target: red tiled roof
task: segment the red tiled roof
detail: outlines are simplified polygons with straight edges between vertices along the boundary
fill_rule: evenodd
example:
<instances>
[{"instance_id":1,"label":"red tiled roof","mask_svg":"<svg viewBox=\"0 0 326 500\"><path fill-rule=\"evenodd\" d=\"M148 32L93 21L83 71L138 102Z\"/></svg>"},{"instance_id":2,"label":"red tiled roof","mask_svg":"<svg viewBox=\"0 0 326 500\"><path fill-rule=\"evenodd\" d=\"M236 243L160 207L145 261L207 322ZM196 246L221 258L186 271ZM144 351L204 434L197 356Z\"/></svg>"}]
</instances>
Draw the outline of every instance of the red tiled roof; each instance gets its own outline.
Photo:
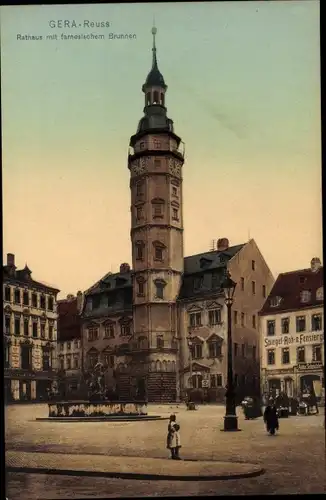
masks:
<instances>
[{"instance_id":1,"label":"red tiled roof","mask_svg":"<svg viewBox=\"0 0 326 500\"><path fill-rule=\"evenodd\" d=\"M314 272L310 269L304 269L280 274L277 279L270 293L259 314L262 315L273 314L285 311L293 311L323 305L323 300L317 300L316 295L317 290L323 286L323 267L320 267L319 270ZM307 302L301 302L301 291L311 291L311 300ZM271 306L271 299L276 297L280 297L281 301L279 305L275 307Z\"/></svg>"},{"instance_id":2,"label":"red tiled roof","mask_svg":"<svg viewBox=\"0 0 326 500\"><path fill-rule=\"evenodd\" d=\"M81 319L78 313L77 304L77 298L75 297L71 299L60 300L57 302L58 322L57 320L58 330L58 341L65 341L70 340L81 337Z\"/></svg>"}]
</instances>

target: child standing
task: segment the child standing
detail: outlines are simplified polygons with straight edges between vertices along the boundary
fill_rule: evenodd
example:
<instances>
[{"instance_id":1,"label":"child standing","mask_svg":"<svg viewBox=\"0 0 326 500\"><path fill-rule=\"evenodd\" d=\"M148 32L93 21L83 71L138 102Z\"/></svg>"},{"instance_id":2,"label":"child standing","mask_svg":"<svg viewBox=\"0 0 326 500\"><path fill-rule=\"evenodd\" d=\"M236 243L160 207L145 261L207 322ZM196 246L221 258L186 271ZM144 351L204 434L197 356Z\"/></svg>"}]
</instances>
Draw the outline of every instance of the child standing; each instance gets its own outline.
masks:
<instances>
[{"instance_id":1,"label":"child standing","mask_svg":"<svg viewBox=\"0 0 326 500\"><path fill-rule=\"evenodd\" d=\"M175 415L171 415L170 418L168 426L167 444L167 448L171 450L171 459L175 459L179 460L181 459L179 455L179 450L181 447L180 431L180 426L177 424Z\"/></svg>"}]
</instances>

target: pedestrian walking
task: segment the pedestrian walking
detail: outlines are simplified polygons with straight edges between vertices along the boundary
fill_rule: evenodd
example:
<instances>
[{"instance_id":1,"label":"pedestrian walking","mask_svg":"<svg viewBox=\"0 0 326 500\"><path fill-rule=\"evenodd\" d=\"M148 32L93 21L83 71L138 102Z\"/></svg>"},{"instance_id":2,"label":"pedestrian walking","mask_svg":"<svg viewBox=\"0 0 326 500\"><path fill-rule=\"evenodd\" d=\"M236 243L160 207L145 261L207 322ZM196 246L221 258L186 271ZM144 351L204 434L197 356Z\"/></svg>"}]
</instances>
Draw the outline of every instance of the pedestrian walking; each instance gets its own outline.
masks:
<instances>
[{"instance_id":1,"label":"pedestrian walking","mask_svg":"<svg viewBox=\"0 0 326 500\"><path fill-rule=\"evenodd\" d=\"M275 430L279 430L279 424L277 412L276 408L274 404L269 403L264 412L264 416L263 416L267 431L271 435L275 435Z\"/></svg>"},{"instance_id":2,"label":"pedestrian walking","mask_svg":"<svg viewBox=\"0 0 326 500\"><path fill-rule=\"evenodd\" d=\"M171 453L171 459L175 459L179 460L181 459L179 455L179 450L181 447L180 430L180 426L176 421L176 417L175 415L171 415L169 421L168 427L167 442L167 448L170 449Z\"/></svg>"}]
</instances>

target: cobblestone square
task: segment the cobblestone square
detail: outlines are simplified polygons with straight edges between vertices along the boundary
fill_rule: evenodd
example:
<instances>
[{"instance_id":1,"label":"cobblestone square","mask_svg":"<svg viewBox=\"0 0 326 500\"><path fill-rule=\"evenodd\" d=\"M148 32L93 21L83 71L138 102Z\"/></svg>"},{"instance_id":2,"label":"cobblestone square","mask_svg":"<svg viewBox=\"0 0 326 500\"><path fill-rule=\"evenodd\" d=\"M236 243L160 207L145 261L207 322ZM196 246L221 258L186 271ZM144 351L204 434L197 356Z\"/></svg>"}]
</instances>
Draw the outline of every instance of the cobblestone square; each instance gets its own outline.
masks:
<instances>
[{"instance_id":1,"label":"cobblestone square","mask_svg":"<svg viewBox=\"0 0 326 500\"><path fill-rule=\"evenodd\" d=\"M150 405L149 412L166 416L171 413L176 413L182 429L182 458L199 461L211 460L257 464L267 471L261 477L204 482L163 481L63 476L17 473L9 473L7 479L7 496L12 499L32 500L39 499L133 496L209 495L224 494L268 494L325 493L325 445L324 414L306 417L299 416L280 420L280 431L276 437L267 435L261 418L250 421L243 420L242 411L238 409L240 433L222 433L224 410L223 406L202 406L196 411L186 411L184 406ZM66 463L64 454L115 456L120 457L122 469L124 457L169 458L165 445L167 421L135 422L88 422L71 423L59 422L36 422L34 418L46 416L47 410L46 405L7 406L6 413L6 449L11 451L53 453L62 453L62 464Z\"/></svg>"}]
</instances>

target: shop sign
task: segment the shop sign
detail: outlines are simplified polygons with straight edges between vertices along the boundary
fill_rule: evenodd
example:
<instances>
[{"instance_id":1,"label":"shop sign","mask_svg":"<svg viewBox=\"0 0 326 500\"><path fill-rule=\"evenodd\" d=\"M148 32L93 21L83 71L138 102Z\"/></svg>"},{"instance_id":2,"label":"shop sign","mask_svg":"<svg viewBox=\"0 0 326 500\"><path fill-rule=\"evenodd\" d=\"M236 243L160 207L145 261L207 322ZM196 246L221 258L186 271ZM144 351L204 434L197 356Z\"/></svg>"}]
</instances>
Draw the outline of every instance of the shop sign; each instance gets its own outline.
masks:
<instances>
[{"instance_id":1,"label":"shop sign","mask_svg":"<svg viewBox=\"0 0 326 500\"><path fill-rule=\"evenodd\" d=\"M318 362L314 363L307 363L299 364L298 367L298 371L307 371L320 370L324 367L323 366L321 362Z\"/></svg>"},{"instance_id":2,"label":"shop sign","mask_svg":"<svg viewBox=\"0 0 326 500\"><path fill-rule=\"evenodd\" d=\"M293 368L289 368L287 369L280 369L270 370L266 370L266 374L267 376L274 375L288 374L291 373L293 374L294 373L294 369Z\"/></svg>"},{"instance_id":3,"label":"shop sign","mask_svg":"<svg viewBox=\"0 0 326 500\"><path fill-rule=\"evenodd\" d=\"M315 343L319 344L324 342L324 333L302 333L294 335L289 335L285 334L281 336L269 336L264 338L264 344L265 348L278 347L288 347L292 345L297 346L311 344L315 344Z\"/></svg>"}]
</instances>

